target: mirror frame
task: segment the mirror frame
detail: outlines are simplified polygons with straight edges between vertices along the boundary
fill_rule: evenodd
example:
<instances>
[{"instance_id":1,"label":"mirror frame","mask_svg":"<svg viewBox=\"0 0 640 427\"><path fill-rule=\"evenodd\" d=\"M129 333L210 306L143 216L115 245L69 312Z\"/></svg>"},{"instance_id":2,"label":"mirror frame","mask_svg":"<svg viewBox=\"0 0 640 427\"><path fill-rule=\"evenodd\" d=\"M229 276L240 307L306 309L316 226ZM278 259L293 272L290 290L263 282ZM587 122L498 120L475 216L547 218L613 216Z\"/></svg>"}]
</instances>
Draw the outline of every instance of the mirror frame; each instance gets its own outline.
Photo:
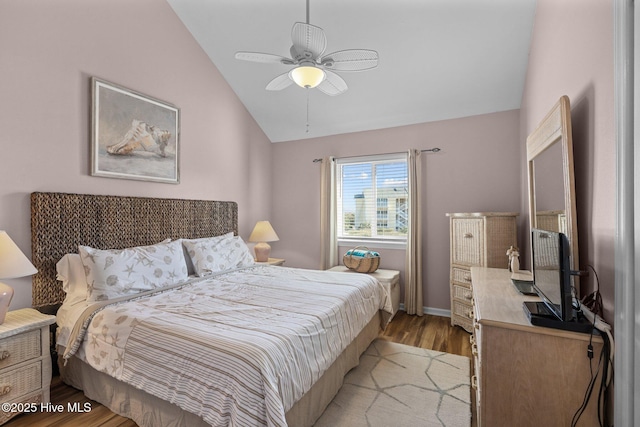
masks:
<instances>
[{"instance_id":1,"label":"mirror frame","mask_svg":"<svg viewBox=\"0 0 640 427\"><path fill-rule=\"evenodd\" d=\"M558 141L562 147L563 182L564 194L564 203L567 225L566 234L569 241L571 253L571 268L575 271L579 270L579 256L577 222L572 136L570 102L568 96L563 95L548 113L538 126L528 137L526 142L527 150L530 230L537 227L535 188L535 158ZM572 276L576 296L579 297L580 293L579 285L577 276ZM531 255L532 253L532 243L529 235ZM531 258L531 267L534 262Z\"/></svg>"}]
</instances>

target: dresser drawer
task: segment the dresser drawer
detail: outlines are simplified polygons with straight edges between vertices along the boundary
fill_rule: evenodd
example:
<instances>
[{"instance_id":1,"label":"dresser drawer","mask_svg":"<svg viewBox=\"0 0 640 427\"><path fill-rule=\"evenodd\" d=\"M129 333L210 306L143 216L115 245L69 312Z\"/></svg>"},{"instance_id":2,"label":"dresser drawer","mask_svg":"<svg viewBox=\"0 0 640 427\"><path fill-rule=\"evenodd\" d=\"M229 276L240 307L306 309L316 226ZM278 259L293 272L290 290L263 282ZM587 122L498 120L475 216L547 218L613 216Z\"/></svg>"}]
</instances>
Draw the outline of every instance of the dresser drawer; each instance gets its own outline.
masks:
<instances>
[{"instance_id":1,"label":"dresser drawer","mask_svg":"<svg viewBox=\"0 0 640 427\"><path fill-rule=\"evenodd\" d=\"M469 324L473 324L473 309L471 304L459 301L453 301L452 310L453 308L453 314L460 316L468 320Z\"/></svg>"},{"instance_id":2,"label":"dresser drawer","mask_svg":"<svg viewBox=\"0 0 640 427\"><path fill-rule=\"evenodd\" d=\"M467 304L471 304L472 298L472 292L469 286L460 285L453 283L452 286L453 298L460 300L467 303Z\"/></svg>"},{"instance_id":3,"label":"dresser drawer","mask_svg":"<svg viewBox=\"0 0 640 427\"><path fill-rule=\"evenodd\" d=\"M0 341L0 369L14 365L38 357L42 354L41 349L41 342L40 329L35 330L12 336Z\"/></svg>"},{"instance_id":4,"label":"dresser drawer","mask_svg":"<svg viewBox=\"0 0 640 427\"><path fill-rule=\"evenodd\" d=\"M452 264L458 264L468 266L480 266L484 265L484 220L481 218L452 218L451 223L452 233Z\"/></svg>"},{"instance_id":5,"label":"dresser drawer","mask_svg":"<svg viewBox=\"0 0 640 427\"><path fill-rule=\"evenodd\" d=\"M462 284L471 285L471 274L469 268L451 267L451 280L458 283Z\"/></svg>"},{"instance_id":6,"label":"dresser drawer","mask_svg":"<svg viewBox=\"0 0 640 427\"><path fill-rule=\"evenodd\" d=\"M472 307L469 303L465 303L454 299L452 302L452 314L451 312L452 325L458 325L464 328L468 332L472 332L473 326L473 311Z\"/></svg>"},{"instance_id":7,"label":"dresser drawer","mask_svg":"<svg viewBox=\"0 0 640 427\"><path fill-rule=\"evenodd\" d=\"M8 372L5 370L0 373L0 402L8 402L16 399L24 395L39 389L42 387L42 361L40 360L17 369L12 369Z\"/></svg>"}]
</instances>

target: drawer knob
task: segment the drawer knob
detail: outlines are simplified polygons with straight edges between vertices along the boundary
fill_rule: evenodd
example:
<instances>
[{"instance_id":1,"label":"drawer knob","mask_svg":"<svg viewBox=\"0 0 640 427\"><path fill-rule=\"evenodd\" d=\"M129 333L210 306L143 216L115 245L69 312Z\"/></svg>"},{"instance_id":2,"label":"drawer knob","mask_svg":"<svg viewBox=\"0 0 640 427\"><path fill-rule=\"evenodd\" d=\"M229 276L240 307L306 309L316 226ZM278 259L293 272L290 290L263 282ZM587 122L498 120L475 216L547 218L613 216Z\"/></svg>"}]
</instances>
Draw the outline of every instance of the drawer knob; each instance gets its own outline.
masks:
<instances>
[{"instance_id":1,"label":"drawer knob","mask_svg":"<svg viewBox=\"0 0 640 427\"><path fill-rule=\"evenodd\" d=\"M477 345L474 343L472 346L472 354L473 356L477 356L478 354Z\"/></svg>"},{"instance_id":2,"label":"drawer knob","mask_svg":"<svg viewBox=\"0 0 640 427\"><path fill-rule=\"evenodd\" d=\"M464 238L473 238L473 234L469 232L464 233Z\"/></svg>"},{"instance_id":3,"label":"drawer knob","mask_svg":"<svg viewBox=\"0 0 640 427\"><path fill-rule=\"evenodd\" d=\"M478 386L477 381L477 375L473 375L471 378L471 387L476 390L477 390Z\"/></svg>"},{"instance_id":4,"label":"drawer knob","mask_svg":"<svg viewBox=\"0 0 640 427\"><path fill-rule=\"evenodd\" d=\"M12 388L11 385L1 385L0 388L0 396L2 396L6 395L10 393Z\"/></svg>"},{"instance_id":5,"label":"drawer knob","mask_svg":"<svg viewBox=\"0 0 640 427\"><path fill-rule=\"evenodd\" d=\"M2 350L4 351L0 352L0 361L2 361L10 357L11 355L11 353L7 350Z\"/></svg>"},{"instance_id":6,"label":"drawer knob","mask_svg":"<svg viewBox=\"0 0 640 427\"><path fill-rule=\"evenodd\" d=\"M474 315L473 310L469 310L467 314L467 316L471 319L475 318L474 317Z\"/></svg>"},{"instance_id":7,"label":"drawer knob","mask_svg":"<svg viewBox=\"0 0 640 427\"><path fill-rule=\"evenodd\" d=\"M471 300L472 298L472 293L468 290L464 292L464 298L468 300Z\"/></svg>"}]
</instances>

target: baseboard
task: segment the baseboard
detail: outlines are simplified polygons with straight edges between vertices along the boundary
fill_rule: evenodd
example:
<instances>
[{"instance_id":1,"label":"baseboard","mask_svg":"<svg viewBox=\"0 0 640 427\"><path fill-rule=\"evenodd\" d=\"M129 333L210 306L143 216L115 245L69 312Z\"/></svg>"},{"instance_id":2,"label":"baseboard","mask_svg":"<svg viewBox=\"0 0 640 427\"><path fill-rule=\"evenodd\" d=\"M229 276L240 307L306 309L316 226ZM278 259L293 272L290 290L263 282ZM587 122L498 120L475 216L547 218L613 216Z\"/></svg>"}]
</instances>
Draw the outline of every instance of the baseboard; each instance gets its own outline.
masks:
<instances>
[{"instance_id":1,"label":"baseboard","mask_svg":"<svg viewBox=\"0 0 640 427\"><path fill-rule=\"evenodd\" d=\"M423 313L426 314L444 317L451 317L451 313L450 310L443 309L437 308L423 307ZM399 310L403 311L407 311L405 309L404 303L399 304Z\"/></svg>"}]
</instances>

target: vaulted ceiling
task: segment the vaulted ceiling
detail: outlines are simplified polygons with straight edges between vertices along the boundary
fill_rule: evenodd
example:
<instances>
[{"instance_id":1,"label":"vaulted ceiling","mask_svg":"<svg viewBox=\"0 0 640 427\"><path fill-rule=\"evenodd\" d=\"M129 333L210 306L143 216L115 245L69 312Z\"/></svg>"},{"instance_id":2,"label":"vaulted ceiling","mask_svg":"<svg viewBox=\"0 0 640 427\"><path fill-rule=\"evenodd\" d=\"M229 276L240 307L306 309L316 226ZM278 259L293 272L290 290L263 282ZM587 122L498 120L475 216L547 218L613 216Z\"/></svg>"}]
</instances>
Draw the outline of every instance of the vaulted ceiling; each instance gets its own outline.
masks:
<instances>
[{"instance_id":1,"label":"vaulted ceiling","mask_svg":"<svg viewBox=\"0 0 640 427\"><path fill-rule=\"evenodd\" d=\"M266 91L265 86L275 77L290 70L293 66L247 62L234 59L237 51L261 52L290 57L291 29L295 22L306 22L306 0L168 0L170 5L204 50L271 141L278 142L434 121L516 109L520 108L535 12L535 0L310 0L309 23L322 28L327 36L327 53L347 49L373 49L379 53L379 65L375 69L359 72L338 72L348 85L348 91L336 96L328 96L315 89L306 89L293 85L279 91Z\"/></svg>"}]
</instances>

